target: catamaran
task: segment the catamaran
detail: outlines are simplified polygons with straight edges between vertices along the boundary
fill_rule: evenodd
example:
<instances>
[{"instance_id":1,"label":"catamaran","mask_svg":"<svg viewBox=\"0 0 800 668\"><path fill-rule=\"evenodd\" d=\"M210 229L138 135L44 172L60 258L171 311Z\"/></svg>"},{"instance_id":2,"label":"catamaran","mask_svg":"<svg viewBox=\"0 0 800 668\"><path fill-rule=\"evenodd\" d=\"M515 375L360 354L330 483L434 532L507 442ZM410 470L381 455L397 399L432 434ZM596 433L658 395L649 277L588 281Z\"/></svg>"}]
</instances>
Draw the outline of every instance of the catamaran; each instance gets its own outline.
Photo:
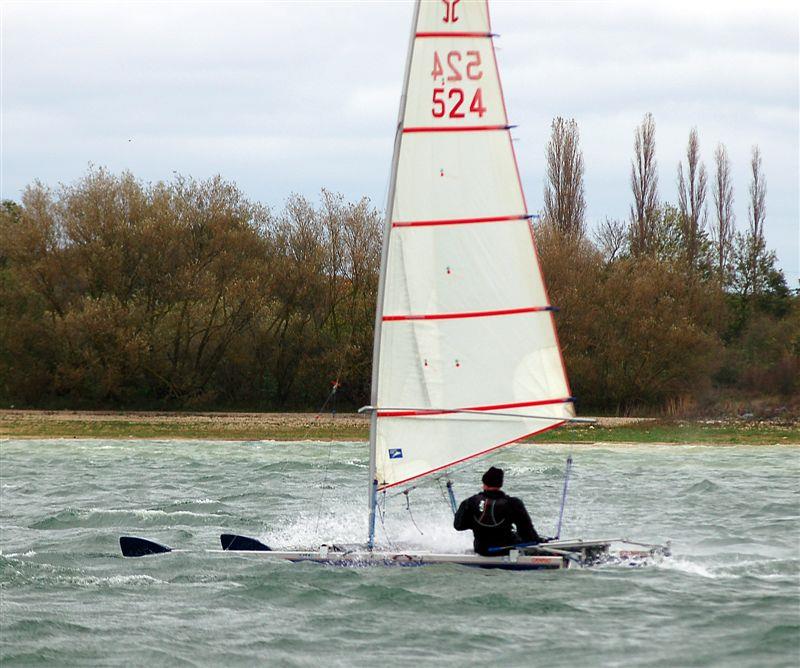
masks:
<instances>
[{"instance_id":1,"label":"catamaran","mask_svg":"<svg viewBox=\"0 0 800 668\"><path fill-rule=\"evenodd\" d=\"M449 474L455 467L566 423L586 421L576 417L551 305L539 265L529 213L520 180L495 53L487 0L416 0L397 125L384 230L375 324L371 404L360 410L370 413L368 500L368 536L366 545L346 547L326 546L307 551L273 551L257 539L231 534L221 535L222 551L258 553L266 558L341 564L391 564L414 565L446 563L519 570L561 568L595 563L609 557L611 545L622 540L559 540L537 545L513 546L507 556L384 551L375 546L376 508L387 492L406 491L429 480L445 480L454 512L456 505ZM168 546L126 535L119 540L125 557L172 551ZM617 553L624 559L639 559L666 552L661 546L636 544L640 549Z\"/></svg>"}]
</instances>

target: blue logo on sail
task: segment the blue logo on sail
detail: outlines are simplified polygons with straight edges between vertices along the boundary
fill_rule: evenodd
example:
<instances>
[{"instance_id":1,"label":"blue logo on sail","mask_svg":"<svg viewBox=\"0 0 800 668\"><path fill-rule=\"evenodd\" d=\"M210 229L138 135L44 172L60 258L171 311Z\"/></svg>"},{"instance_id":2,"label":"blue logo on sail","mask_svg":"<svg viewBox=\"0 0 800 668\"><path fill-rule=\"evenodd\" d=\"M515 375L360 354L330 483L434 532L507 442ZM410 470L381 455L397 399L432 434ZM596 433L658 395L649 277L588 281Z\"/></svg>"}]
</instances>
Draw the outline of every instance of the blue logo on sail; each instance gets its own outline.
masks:
<instances>
[{"instance_id":1,"label":"blue logo on sail","mask_svg":"<svg viewBox=\"0 0 800 668\"><path fill-rule=\"evenodd\" d=\"M389 451L389 459L399 459L403 458L403 453L401 448L390 448Z\"/></svg>"}]
</instances>

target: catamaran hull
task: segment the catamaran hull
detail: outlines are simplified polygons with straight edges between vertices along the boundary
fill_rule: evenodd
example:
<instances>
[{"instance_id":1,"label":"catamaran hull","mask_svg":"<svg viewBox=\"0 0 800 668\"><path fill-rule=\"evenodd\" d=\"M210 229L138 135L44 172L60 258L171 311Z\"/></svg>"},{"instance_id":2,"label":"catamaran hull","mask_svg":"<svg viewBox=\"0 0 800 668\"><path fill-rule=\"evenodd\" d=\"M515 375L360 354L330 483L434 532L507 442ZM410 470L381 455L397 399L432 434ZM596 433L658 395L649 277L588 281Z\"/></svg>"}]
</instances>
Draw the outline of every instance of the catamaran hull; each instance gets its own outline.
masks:
<instances>
[{"instance_id":1,"label":"catamaran hull","mask_svg":"<svg viewBox=\"0 0 800 668\"><path fill-rule=\"evenodd\" d=\"M441 554L366 551L362 552L349 552L319 551L299 552L291 551L283 552L277 551L261 552L226 550L228 554L240 555L273 561L277 560L298 563L306 562L337 566L356 567L392 566L409 567L443 564L452 564L491 569L514 570L558 570L569 566L569 559L559 556L541 556L523 555L496 557L485 557L477 555Z\"/></svg>"},{"instance_id":2,"label":"catamaran hull","mask_svg":"<svg viewBox=\"0 0 800 668\"><path fill-rule=\"evenodd\" d=\"M404 567L451 564L489 569L512 570L557 570L576 566L583 567L607 563L638 565L669 555L669 546L633 544L649 548L644 550L623 550L611 552L611 544L617 542L632 544L623 540L565 540L519 547L502 556L485 556L474 554L432 553L409 551L390 551L366 550L361 546L324 545L314 550L274 550L256 538L233 534L223 534L219 537L222 549L202 551L206 553L215 553L294 563L305 562L347 567L399 566ZM187 552L140 537L122 536L119 541L123 557L138 557L169 553Z\"/></svg>"},{"instance_id":3,"label":"catamaran hull","mask_svg":"<svg viewBox=\"0 0 800 668\"><path fill-rule=\"evenodd\" d=\"M229 550L225 553L244 556L255 556L260 559L298 563L308 562L326 565L356 568L363 567L416 567L449 564L487 569L521 571L544 570L557 570L576 567L580 568L608 564L632 566L641 566L663 557L663 553L650 550L629 550L613 553L606 549L590 551L586 553L577 552L564 556L513 554L501 557L486 557L478 555L383 552L359 552L345 553L318 551L302 552L258 552Z\"/></svg>"},{"instance_id":4,"label":"catamaran hull","mask_svg":"<svg viewBox=\"0 0 800 668\"><path fill-rule=\"evenodd\" d=\"M202 551L208 554L223 554L294 563L306 562L337 566L352 567L394 566L407 567L440 564L455 564L475 567L512 570L555 570L567 567L571 559L561 555L522 554L516 549L506 556L489 557L470 554L444 554L405 552L383 552L355 547L351 549L340 546L323 545L318 550L296 551L273 550L257 539L233 534L221 534L220 539L222 549ZM171 553L185 553L189 551L177 549L145 538L133 536L122 536L119 541L123 557L140 557Z\"/></svg>"}]
</instances>

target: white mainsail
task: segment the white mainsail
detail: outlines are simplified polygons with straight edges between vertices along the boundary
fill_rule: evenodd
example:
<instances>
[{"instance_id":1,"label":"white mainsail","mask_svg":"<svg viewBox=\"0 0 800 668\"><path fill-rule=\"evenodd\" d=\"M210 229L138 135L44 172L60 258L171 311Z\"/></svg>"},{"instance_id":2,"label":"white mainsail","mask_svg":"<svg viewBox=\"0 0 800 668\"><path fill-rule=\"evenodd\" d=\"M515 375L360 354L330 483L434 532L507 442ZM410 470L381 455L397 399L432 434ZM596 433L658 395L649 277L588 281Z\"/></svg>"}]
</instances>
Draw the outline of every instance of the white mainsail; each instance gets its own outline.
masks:
<instances>
[{"instance_id":1,"label":"white mainsail","mask_svg":"<svg viewBox=\"0 0 800 668\"><path fill-rule=\"evenodd\" d=\"M417 4L399 120L387 214L377 313L372 395L373 415L371 434L372 473L378 490L401 485L559 425L575 415L547 292L541 274L511 138L495 56L487 0L423 0Z\"/></svg>"}]
</instances>

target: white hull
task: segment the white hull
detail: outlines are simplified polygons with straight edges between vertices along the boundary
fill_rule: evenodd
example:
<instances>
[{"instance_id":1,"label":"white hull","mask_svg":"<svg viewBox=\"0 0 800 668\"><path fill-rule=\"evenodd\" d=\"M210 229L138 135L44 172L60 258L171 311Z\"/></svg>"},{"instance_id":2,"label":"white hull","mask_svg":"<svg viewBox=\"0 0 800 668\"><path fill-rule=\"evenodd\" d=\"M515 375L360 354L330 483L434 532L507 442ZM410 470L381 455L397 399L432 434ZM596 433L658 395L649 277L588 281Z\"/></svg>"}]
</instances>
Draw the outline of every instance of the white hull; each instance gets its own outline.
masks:
<instances>
[{"instance_id":1,"label":"white hull","mask_svg":"<svg viewBox=\"0 0 800 668\"><path fill-rule=\"evenodd\" d=\"M307 562L350 567L389 566L415 566L447 564L510 570L552 570L577 566L582 567L611 562L638 565L650 559L669 555L669 546L645 545L618 539L604 540L563 540L513 549L507 555L487 556L468 554L418 552L412 549L404 551L383 551L366 549L362 546L323 545L314 550L274 550L256 539L233 534L224 534L220 536L222 549L203 551L207 553L220 553L297 563ZM189 550L178 550L140 537L124 536L119 539L123 557L137 557L168 553L185 553ZM625 543L646 549L610 551L611 543Z\"/></svg>"},{"instance_id":2,"label":"white hull","mask_svg":"<svg viewBox=\"0 0 800 668\"><path fill-rule=\"evenodd\" d=\"M319 550L299 551L276 551L224 550L230 554L255 555L264 559L288 561L294 563L307 562L350 567L393 566L418 566L442 564L453 564L484 568L510 570L555 570L573 567L589 566L601 563L612 562L634 565L640 564L647 560L668 554L668 548L654 546L646 550L623 550L611 552L610 547L613 540L564 540L522 550L512 550L509 555L492 557L473 554L434 553L407 551L371 551L360 548L350 550L324 545Z\"/></svg>"},{"instance_id":3,"label":"white hull","mask_svg":"<svg viewBox=\"0 0 800 668\"><path fill-rule=\"evenodd\" d=\"M371 551L360 548L349 550L331 546L322 546L319 550L299 551L278 551L224 550L229 553L244 555L256 555L260 558L288 561L293 563L308 562L351 567L390 566L417 566L441 564L453 564L484 568L511 570L554 570L578 566L586 566L609 561L629 563L640 563L645 559L663 554L661 550L630 550L614 553L610 551L611 540L572 540L554 542L528 549L512 550L508 556L484 556L473 554L434 553L410 551Z\"/></svg>"},{"instance_id":4,"label":"white hull","mask_svg":"<svg viewBox=\"0 0 800 668\"><path fill-rule=\"evenodd\" d=\"M392 566L418 566L440 564L453 564L485 568L512 570L554 570L568 567L570 560L560 556L525 555L518 553L507 556L487 557L471 554L442 554L413 552L348 551L340 552L324 549L313 551L274 551L262 552L227 550L226 554L240 555L270 560L281 560L295 563L308 562L351 567ZM219 549L214 552L224 552Z\"/></svg>"}]
</instances>

